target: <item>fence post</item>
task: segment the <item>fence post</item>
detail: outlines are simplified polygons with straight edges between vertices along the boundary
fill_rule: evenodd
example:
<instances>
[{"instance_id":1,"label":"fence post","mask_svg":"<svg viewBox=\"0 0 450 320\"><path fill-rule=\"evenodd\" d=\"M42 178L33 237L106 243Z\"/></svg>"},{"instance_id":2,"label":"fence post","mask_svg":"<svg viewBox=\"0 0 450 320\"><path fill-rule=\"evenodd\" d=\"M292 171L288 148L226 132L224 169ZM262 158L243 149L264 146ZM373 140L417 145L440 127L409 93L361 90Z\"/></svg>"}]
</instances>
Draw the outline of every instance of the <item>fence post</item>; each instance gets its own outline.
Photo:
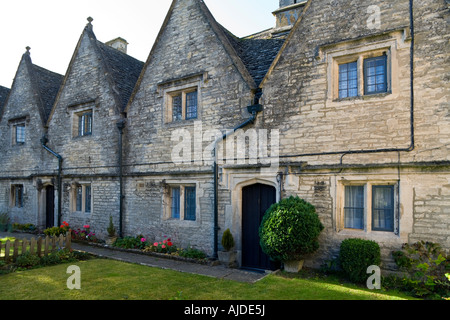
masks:
<instances>
[{"instance_id":1,"label":"fence post","mask_svg":"<svg viewBox=\"0 0 450 320\"><path fill-rule=\"evenodd\" d=\"M10 253L10 247L11 243L10 240L7 240L5 244L5 261L8 262Z\"/></svg>"},{"instance_id":2,"label":"fence post","mask_svg":"<svg viewBox=\"0 0 450 320\"><path fill-rule=\"evenodd\" d=\"M71 231L67 231L66 235L65 248L69 250L71 250Z\"/></svg>"},{"instance_id":3,"label":"fence post","mask_svg":"<svg viewBox=\"0 0 450 320\"><path fill-rule=\"evenodd\" d=\"M21 254L23 254L27 251L27 247L28 241L27 239L23 239L22 242L22 249Z\"/></svg>"},{"instance_id":4,"label":"fence post","mask_svg":"<svg viewBox=\"0 0 450 320\"><path fill-rule=\"evenodd\" d=\"M13 260L14 261L16 261L18 255L19 247L19 241L20 241L19 239L15 239L14 244Z\"/></svg>"},{"instance_id":5,"label":"fence post","mask_svg":"<svg viewBox=\"0 0 450 320\"><path fill-rule=\"evenodd\" d=\"M37 254L40 258L42 255L42 238L40 237L38 237L37 241L37 245L36 252L37 250Z\"/></svg>"},{"instance_id":6,"label":"fence post","mask_svg":"<svg viewBox=\"0 0 450 320\"><path fill-rule=\"evenodd\" d=\"M34 237L32 237L30 241L30 253L33 254L34 254L36 242Z\"/></svg>"},{"instance_id":7,"label":"fence post","mask_svg":"<svg viewBox=\"0 0 450 320\"><path fill-rule=\"evenodd\" d=\"M50 239L48 235L45 238L44 252L44 256L47 256L48 255L48 251L50 242Z\"/></svg>"}]
</instances>

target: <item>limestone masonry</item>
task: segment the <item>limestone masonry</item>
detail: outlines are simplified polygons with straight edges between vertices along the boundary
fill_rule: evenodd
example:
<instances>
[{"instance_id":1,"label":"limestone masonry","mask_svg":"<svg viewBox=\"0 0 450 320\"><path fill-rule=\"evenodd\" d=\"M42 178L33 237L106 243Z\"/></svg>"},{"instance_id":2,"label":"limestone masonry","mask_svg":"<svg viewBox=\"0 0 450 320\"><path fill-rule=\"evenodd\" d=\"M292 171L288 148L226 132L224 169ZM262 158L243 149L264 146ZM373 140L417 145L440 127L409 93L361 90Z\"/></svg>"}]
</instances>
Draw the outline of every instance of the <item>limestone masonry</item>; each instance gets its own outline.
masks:
<instances>
[{"instance_id":1,"label":"limestone masonry","mask_svg":"<svg viewBox=\"0 0 450 320\"><path fill-rule=\"evenodd\" d=\"M127 54L127 41L120 37L103 43L95 37L92 17L83 29L65 75L56 74L32 63L29 47L22 56L11 88L0 87L0 212L8 212L12 222L35 224L41 230L67 221L75 229L88 223L98 236L106 238L110 215L120 236L142 235L153 242L170 236L178 246L199 248L214 258L221 249L221 234L229 228L234 237L238 266L266 270L264 253L260 252L258 234L260 219L269 205L291 195L301 197L314 205L325 228L320 237L320 249L306 259L306 265L316 267L336 257L341 240L352 237L374 240L382 247L383 269L394 269L391 252L404 244L422 240L437 242L448 251L450 247L450 112L449 2L444 0L355 1L281 0L274 10L274 27L243 38L236 37L216 21L202 0L174 0L146 62L138 61Z\"/></svg>"}]
</instances>

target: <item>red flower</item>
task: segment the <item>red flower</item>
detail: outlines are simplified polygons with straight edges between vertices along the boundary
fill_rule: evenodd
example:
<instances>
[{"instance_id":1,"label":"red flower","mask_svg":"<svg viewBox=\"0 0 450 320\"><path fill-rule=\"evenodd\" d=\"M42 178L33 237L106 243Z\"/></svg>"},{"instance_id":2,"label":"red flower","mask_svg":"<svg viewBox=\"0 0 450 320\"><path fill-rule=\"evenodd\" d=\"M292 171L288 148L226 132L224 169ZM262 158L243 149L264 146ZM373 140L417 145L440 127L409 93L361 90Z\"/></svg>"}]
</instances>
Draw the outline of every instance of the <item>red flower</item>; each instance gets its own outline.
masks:
<instances>
[{"instance_id":1,"label":"red flower","mask_svg":"<svg viewBox=\"0 0 450 320\"><path fill-rule=\"evenodd\" d=\"M168 241L167 244L170 248L173 244L171 243L173 242Z\"/></svg>"}]
</instances>

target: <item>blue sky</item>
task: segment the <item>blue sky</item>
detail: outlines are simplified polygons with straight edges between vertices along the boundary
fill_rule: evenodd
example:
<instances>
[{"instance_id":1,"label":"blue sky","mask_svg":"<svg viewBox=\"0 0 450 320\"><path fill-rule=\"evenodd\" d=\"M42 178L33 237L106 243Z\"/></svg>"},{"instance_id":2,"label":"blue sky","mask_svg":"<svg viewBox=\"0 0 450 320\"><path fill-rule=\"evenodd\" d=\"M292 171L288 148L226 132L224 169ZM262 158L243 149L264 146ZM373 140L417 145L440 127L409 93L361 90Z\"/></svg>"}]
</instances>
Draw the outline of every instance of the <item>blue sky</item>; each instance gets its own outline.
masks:
<instances>
[{"instance_id":1,"label":"blue sky","mask_svg":"<svg viewBox=\"0 0 450 320\"><path fill-rule=\"evenodd\" d=\"M105 42L120 36L128 41L128 54L142 61L146 60L172 1L173 0L62 0L21 0L19 1L8 1L2 4L2 16L0 20L0 29L2 33L0 52L0 85L10 88L22 55L26 51L24 47L31 46L31 56L33 63L47 69L61 74L65 74L76 45L89 16L93 17L94 31L99 41ZM275 17L271 14L279 5L279 0L204 0L217 21L237 36L241 37L273 27L275 23Z\"/></svg>"}]
</instances>

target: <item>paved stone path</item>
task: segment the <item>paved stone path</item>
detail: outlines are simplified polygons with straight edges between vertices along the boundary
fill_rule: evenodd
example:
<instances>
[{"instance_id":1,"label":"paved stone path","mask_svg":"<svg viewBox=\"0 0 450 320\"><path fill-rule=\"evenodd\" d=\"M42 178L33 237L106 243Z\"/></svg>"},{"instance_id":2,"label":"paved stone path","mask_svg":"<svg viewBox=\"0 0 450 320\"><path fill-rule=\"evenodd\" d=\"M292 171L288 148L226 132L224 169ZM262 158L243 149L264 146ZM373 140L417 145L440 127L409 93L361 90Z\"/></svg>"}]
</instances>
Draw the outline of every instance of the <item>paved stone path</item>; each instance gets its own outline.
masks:
<instances>
[{"instance_id":1,"label":"paved stone path","mask_svg":"<svg viewBox=\"0 0 450 320\"><path fill-rule=\"evenodd\" d=\"M223 279L244 282L253 283L265 277L268 273L253 272L235 268L227 268L222 265L206 265L189 262L163 258L121 250L115 250L110 248L78 243L72 243L72 248L75 250L84 251L100 257L112 259L125 262L141 264L146 266L172 270L194 274L203 275ZM8 237L23 238L37 237L35 235L19 233L14 233L0 232L0 238Z\"/></svg>"}]
</instances>

